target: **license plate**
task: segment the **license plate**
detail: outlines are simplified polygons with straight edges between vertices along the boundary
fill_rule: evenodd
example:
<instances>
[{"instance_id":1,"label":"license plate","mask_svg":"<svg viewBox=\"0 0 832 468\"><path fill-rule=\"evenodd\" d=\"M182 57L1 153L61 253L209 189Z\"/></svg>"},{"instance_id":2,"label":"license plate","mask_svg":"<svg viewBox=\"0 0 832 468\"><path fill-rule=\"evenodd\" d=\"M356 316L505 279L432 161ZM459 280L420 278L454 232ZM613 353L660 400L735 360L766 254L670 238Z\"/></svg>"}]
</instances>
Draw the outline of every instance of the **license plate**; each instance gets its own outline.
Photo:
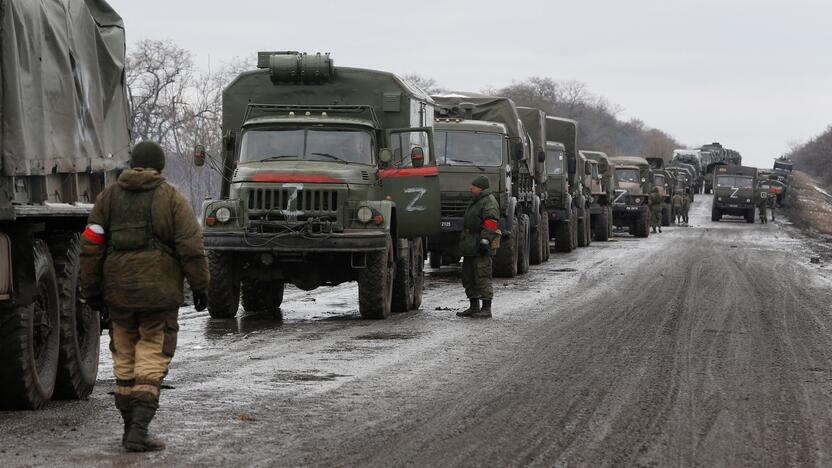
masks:
<instances>
[{"instance_id":1,"label":"license plate","mask_svg":"<svg viewBox=\"0 0 832 468\"><path fill-rule=\"evenodd\" d=\"M639 207L631 206L627 206L626 209L628 211L638 211Z\"/></svg>"},{"instance_id":2,"label":"license plate","mask_svg":"<svg viewBox=\"0 0 832 468\"><path fill-rule=\"evenodd\" d=\"M450 221L441 221L440 226L443 228L450 228L452 224Z\"/></svg>"},{"instance_id":3,"label":"license plate","mask_svg":"<svg viewBox=\"0 0 832 468\"><path fill-rule=\"evenodd\" d=\"M736 204L729 204L729 207L732 208L737 208L740 206Z\"/></svg>"}]
</instances>

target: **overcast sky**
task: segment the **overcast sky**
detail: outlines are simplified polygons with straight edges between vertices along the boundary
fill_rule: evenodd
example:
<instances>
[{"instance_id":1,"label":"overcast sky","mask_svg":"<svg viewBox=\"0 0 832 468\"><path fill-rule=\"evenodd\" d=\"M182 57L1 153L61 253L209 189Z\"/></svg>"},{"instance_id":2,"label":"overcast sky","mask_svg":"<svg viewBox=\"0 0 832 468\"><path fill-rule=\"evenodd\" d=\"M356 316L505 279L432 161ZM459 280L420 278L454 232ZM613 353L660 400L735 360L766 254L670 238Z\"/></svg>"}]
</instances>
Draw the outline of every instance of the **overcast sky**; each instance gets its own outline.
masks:
<instances>
[{"instance_id":1,"label":"overcast sky","mask_svg":"<svg viewBox=\"0 0 832 468\"><path fill-rule=\"evenodd\" d=\"M476 91L491 86L498 87L533 76L585 81L591 91L622 107L621 118L635 117L672 135L684 144L695 145L718 141L741 152L746 164L767 167L794 142L803 141L823 131L832 121L832 0L709 0L433 1L356 0L352 1L268 0L108 0L125 20L129 44L147 38L172 40L194 53L197 63L203 67L242 57L254 59L257 50L288 50L332 52L336 65L367 67L431 77L445 88Z\"/></svg>"}]
</instances>

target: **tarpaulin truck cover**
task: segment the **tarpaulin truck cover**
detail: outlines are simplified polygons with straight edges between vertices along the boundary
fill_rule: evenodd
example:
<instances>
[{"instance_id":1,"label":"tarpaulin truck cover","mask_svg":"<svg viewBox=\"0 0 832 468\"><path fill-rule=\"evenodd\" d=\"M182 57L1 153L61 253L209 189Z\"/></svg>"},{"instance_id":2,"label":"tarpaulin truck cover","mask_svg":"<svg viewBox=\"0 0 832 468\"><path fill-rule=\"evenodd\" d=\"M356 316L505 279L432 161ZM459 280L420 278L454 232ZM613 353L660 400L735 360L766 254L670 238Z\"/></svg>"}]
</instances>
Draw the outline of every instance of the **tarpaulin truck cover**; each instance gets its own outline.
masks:
<instances>
[{"instance_id":1,"label":"tarpaulin truck cover","mask_svg":"<svg viewBox=\"0 0 832 468\"><path fill-rule=\"evenodd\" d=\"M2 175L12 176L111 170L124 164L128 157L129 145L129 109L125 83L125 35L121 17L103 0L0 0L0 144Z\"/></svg>"}]
</instances>

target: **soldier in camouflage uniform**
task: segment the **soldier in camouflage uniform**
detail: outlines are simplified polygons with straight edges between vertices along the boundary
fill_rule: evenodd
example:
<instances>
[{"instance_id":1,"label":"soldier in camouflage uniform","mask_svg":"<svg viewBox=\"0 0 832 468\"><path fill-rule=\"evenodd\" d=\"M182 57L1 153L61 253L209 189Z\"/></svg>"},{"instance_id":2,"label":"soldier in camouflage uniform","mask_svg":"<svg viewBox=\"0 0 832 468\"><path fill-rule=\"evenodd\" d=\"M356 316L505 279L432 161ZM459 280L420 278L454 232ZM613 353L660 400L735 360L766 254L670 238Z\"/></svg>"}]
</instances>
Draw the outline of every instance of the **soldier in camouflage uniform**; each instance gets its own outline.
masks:
<instances>
[{"instance_id":1,"label":"soldier in camouflage uniform","mask_svg":"<svg viewBox=\"0 0 832 468\"><path fill-rule=\"evenodd\" d=\"M683 194L682 199L681 212L684 225L689 223L689 218L688 218L690 206L690 200L688 194Z\"/></svg>"},{"instance_id":2,"label":"soldier in camouflage uniform","mask_svg":"<svg viewBox=\"0 0 832 468\"><path fill-rule=\"evenodd\" d=\"M768 203L767 198L761 198L760 202L758 204L759 215L760 223L765 224L767 224L767 214L766 210Z\"/></svg>"},{"instance_id":3,"label":"soldier in camouflage uniform","mask_svg":"<svg viewBox=\"0 0 832 468\"><path fill-rule=\"evenodd\" d=\"M777 204L777 192L770 191L767 198L767 202L771 215L771 221L775 221L775 208Z\"/></svg>"},{"instance_id":4,"label":"soldier in camouflage uniform","mask_svg":"<svg viewBox=\"0 0 832 468\"><path fill-rule=\"evenodd\" d=\"M675 223L679 224L682 220L682 194L677 193L672 196L672 215Z\"/></svg>"},{"instance_id":5,"label":"soldier in camouflage uniform","mask_svg":"<svg viewBox=\"0 0 832 468\"><path fill-rule=\"evenodd\" d=\"M492 258L495 242L499 236L498 228L499 206L490 189L489 179L481 174L472 183L470 190L474 196L469 205L464 216L464 227L460 240L460 248L463 256L462 279L466 294L470 301L470 307L464 311L458 312L457 315L463 317L492 317L491 304L493 295L492 280ZM479 306L482 299L482 307Z\"/></svg>"},{"instance_id":6,"label":"soldier in camouflage uniform","mask_svg":"<svg viewBox=\"0 0 832 468\"><path fill-rule=\"evenodd\" d=\"M664 198L659 191L659 187L654 187L649 197L650 210L651 214L651 224L653 234L657 232L662 233L661 224L661 220L662 206Z\"/></svg>"},{"instance_id":7,"label":"soldier in camouflage uniform","mask_svg":"<svg viewBox=\"0 0 832 468\"><path fill-rule=\"evenodd\" d=\"M164 443L148 435L148 427L159 405L160 388L175 350L178 330L178 309L183 301L183 277L187 279L192 290L196 309L201 311L206 308L209 276L201 229L190 205L160 174L165 164L164 150L156 144L146 141L136 145L131 154L130 168L121 173L116 184L109 186L97 198L82 239L81 268L80 277L84 295L92 307L99 310L106 306L110 316L110 347L116 380L115 403L124 420L123 446L130 451L164 450Z\"/></svg>"}]
</instances>

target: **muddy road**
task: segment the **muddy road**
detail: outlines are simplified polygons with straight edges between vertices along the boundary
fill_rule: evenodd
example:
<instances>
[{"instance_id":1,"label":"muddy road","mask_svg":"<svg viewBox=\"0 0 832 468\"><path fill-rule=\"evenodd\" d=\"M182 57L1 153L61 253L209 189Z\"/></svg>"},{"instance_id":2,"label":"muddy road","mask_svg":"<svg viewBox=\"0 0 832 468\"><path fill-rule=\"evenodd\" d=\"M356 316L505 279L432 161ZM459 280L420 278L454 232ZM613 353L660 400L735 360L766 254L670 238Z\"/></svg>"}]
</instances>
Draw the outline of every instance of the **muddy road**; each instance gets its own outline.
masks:
<instances>
[{"instance_id":1,"label":"muddy road","mask_svg":"<svg viewBox=\"0 0 832 468\"><path fill-rule=\"evenodd\" d=\"M110 361L104 352L97 389L87 402L55 402L40 412L0 413L0 466L222 465L227 466L338 465L342 466L667 465L775 466L832 464L832 274L822 265L809 264L814 248L784 222L749 225L740 221L710 222L710 201L701 195L694 205L691 227L672 227L643 241L623 234L568 255L558 255L523 278L497 281L494 320L461 320L453 314L467 305L454 267L429 272L423 309L380 321L359 320L354 284L306 293L287 290L282 323L261 315L214 321L190 309L182 309L180 343L153 429L169 443L167 451L149 455L123 453L119 445L120 419L112 403Z\"/></svg>"}]
</instances>

